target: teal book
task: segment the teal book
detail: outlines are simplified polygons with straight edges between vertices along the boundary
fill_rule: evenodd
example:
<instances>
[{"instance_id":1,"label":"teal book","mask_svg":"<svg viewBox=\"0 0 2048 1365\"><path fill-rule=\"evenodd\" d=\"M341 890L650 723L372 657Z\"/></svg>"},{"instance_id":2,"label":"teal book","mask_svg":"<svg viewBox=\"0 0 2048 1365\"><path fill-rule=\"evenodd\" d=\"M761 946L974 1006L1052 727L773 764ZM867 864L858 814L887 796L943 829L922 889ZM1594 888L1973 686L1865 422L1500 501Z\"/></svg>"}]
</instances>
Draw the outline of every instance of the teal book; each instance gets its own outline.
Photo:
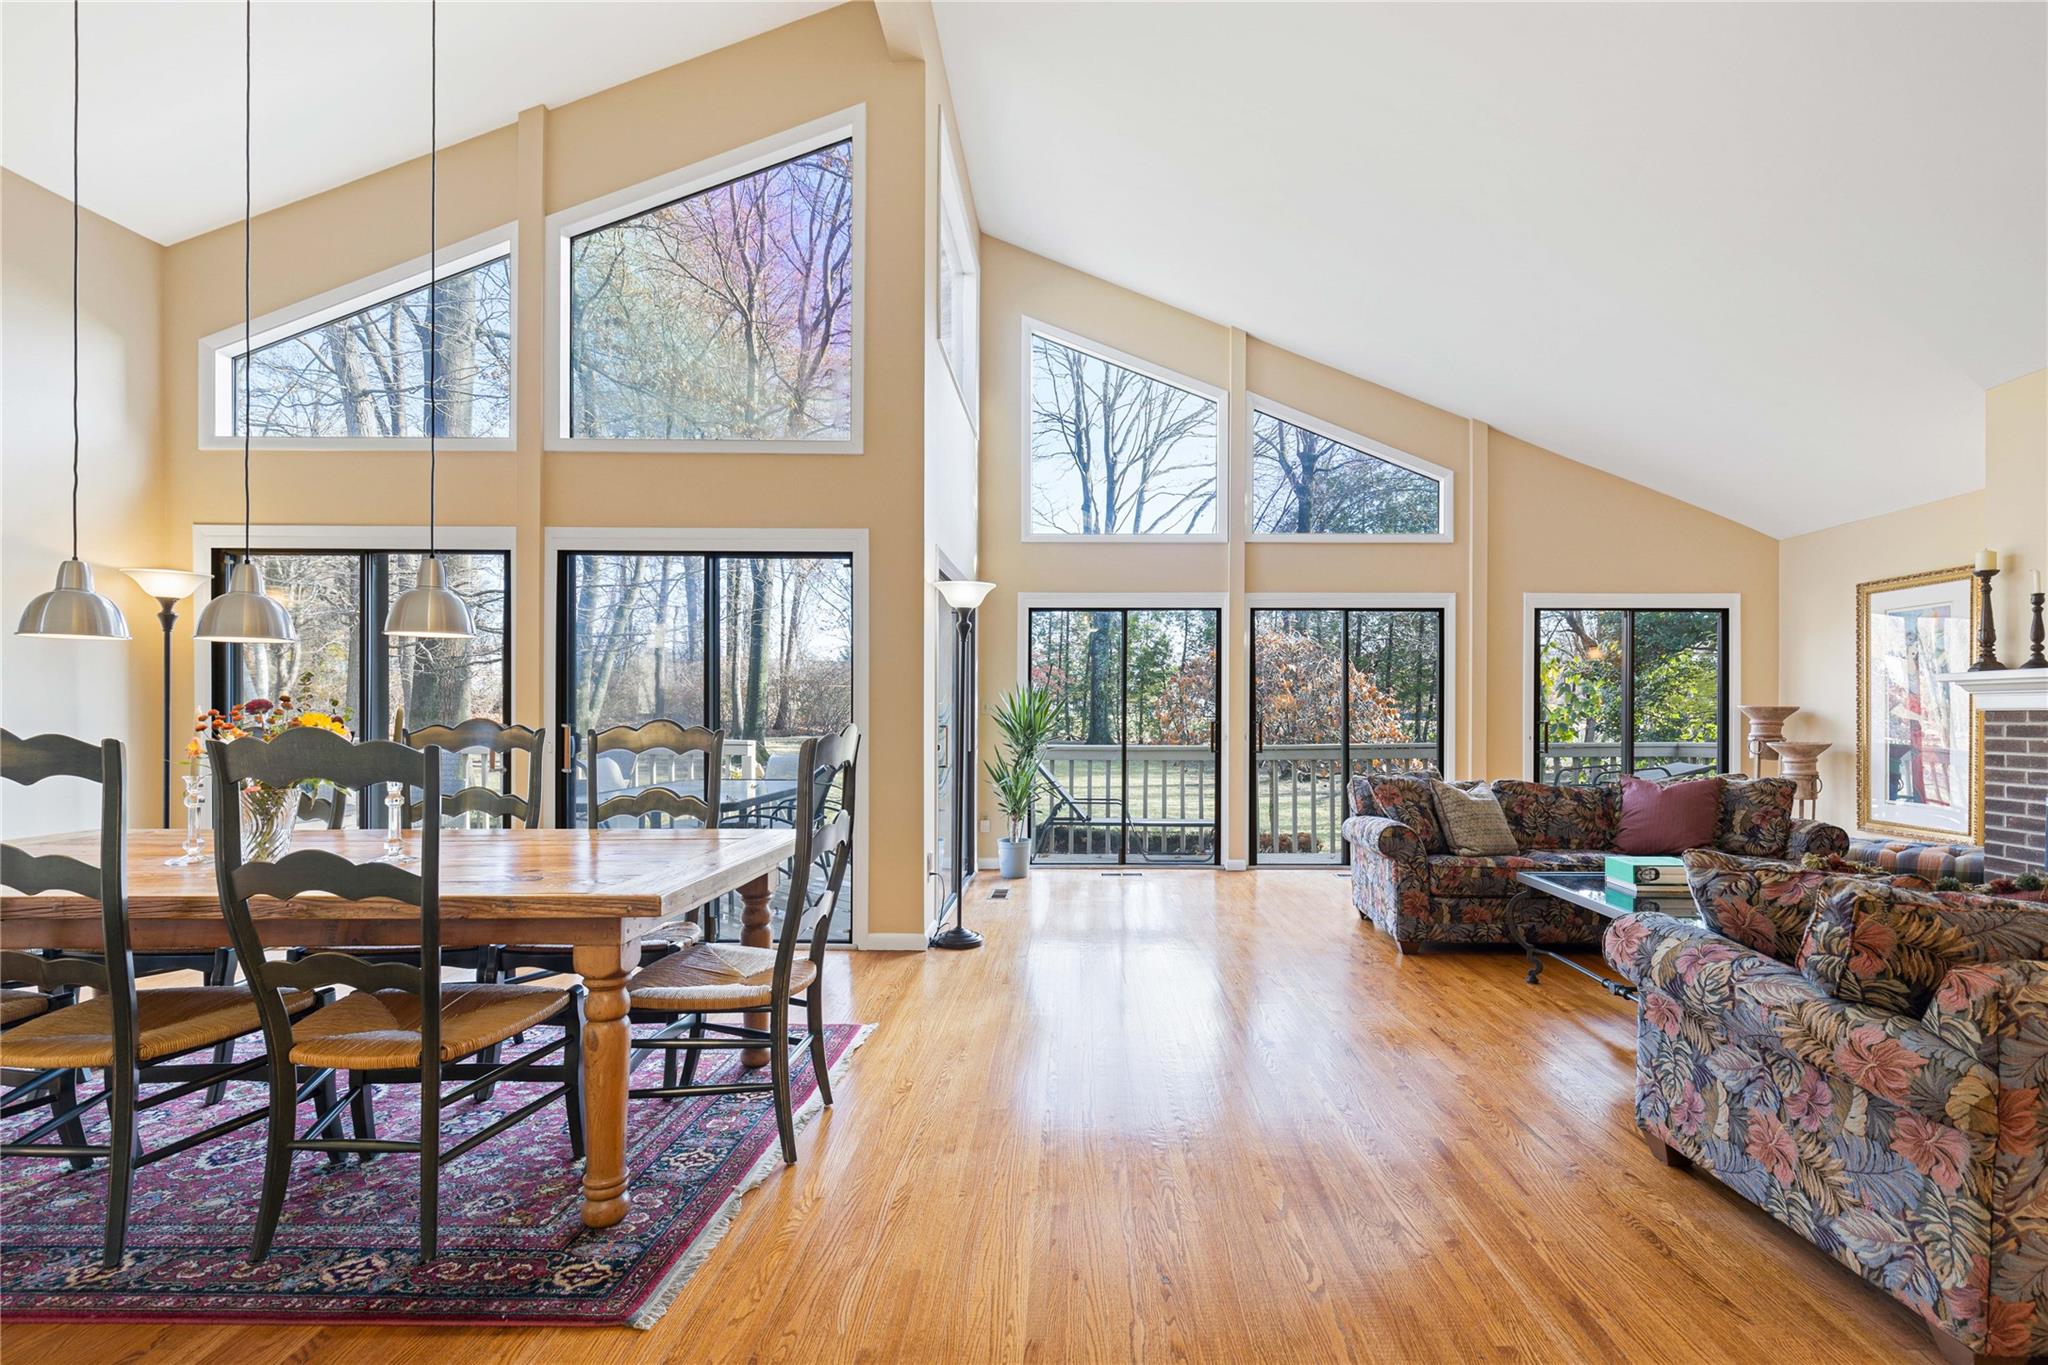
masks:
<instances>
[{"instance_id":1,"label":"teal book","mask_svg":"<svg viewBox=\"0 0 2048 1365\"><path fill-rule=\"evenodd\" d=\"M1608 854L1605 859L1606 880L1611 884L1649 892L1685 893L1687 887L1683 861L1675 856Z\"/></svg>"}]
</instances>

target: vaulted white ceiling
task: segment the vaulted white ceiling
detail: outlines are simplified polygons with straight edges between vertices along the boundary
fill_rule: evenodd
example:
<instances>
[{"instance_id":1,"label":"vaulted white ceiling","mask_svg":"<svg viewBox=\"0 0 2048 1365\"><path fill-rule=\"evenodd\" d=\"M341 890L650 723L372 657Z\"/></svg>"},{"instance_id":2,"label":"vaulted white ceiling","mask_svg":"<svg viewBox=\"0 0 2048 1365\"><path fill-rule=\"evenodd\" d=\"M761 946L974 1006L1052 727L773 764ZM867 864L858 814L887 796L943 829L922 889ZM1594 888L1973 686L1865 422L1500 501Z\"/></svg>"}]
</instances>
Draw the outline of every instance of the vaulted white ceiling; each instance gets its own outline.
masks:
<instances>
[{"instance_id":1,"label":"vaulted white ceiling","mask_svg":"<svg viewBox=\"0 0 2048 1365\"><path fill-rule=\"evenodd\" d=\"M160 3L88 3L82 13L83 144L80 201L87 208L166 245L240 218L243 199L243 7L240 3L164 0ZM260 212L422 155L428 136L428 5L421 0L388 3L270 2L254 6L254 203ZM510 123L528 106L561 104L764 32L831 6L830 0L709 0L703 3L447 3L440 5L440 139L443 145ZM71 5L44 0L10 0L0 7L0 164L66 197L70 194Z\"/></svg>"},{"instance_id":2,"label":"vaulted white ceiling","mask_svg":"<svg viewBox=\"0 0 2048 1365\"><path fill-rule=\"evenodd\" d=\"M1984 389L2048 364L2048 13L2042 5L1591 5L942 4L938 22L983 229L1026 248L1781 536L1981 487ZM1655 527L1558 526L1557 532L1655 546Z\"/></svg>"}]
</instances>

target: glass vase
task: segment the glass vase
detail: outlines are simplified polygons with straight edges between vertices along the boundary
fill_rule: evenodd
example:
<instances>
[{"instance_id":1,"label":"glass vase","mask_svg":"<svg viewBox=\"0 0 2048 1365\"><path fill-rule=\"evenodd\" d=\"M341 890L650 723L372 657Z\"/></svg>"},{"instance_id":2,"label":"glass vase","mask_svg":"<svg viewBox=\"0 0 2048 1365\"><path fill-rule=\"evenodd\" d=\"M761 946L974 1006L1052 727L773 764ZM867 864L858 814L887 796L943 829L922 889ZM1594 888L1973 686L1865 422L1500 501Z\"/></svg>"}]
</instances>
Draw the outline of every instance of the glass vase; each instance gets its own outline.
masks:
<instances>
[{"instance_id":1,"label":"glass vase","mask_svg":"<svg viewBox=\"0 0 2048 1365\"><path fill-rule=\"evenodd\" d=\"M239 794L243 860L253 862L276 862L289 853L297 821L299 792L296 786L277 787L254 780L245 783Z\"/></svg>"},{"instance_id":2,"label":"glass vase","mask_svg":"<svg viewBox=\"0 0 2048 1365\"><path fill-rule=\"evenodd\" d=\"M167 866L188 866L205 864L208 860L201 830L200 812L206 797L207 779L201 775L183 776L183 804L186 814L184 835L181 845L183 855L165 860Z\"/></svg>"}]
</instances>

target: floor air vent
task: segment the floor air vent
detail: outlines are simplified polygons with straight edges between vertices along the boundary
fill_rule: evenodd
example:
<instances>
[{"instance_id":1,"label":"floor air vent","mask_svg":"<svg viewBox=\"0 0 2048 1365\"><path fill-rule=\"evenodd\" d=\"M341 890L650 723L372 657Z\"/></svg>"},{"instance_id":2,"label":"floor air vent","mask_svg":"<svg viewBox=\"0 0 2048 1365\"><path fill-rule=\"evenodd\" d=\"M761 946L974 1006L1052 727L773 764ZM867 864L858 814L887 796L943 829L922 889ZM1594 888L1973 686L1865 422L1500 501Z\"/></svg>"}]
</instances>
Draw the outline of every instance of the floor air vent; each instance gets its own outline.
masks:
<instances>
[{"instance_id":1,"label":"floor air vent","mask_svg":"<svg viewBox=\"0 0 2048 1365\"><path fill-rule=\"evenodd\" d=\"M990 897L991 900L997 900L1006 899L1009 894L1009 888L1000 888L991 892Z\"/></svg>"}]
</instances>

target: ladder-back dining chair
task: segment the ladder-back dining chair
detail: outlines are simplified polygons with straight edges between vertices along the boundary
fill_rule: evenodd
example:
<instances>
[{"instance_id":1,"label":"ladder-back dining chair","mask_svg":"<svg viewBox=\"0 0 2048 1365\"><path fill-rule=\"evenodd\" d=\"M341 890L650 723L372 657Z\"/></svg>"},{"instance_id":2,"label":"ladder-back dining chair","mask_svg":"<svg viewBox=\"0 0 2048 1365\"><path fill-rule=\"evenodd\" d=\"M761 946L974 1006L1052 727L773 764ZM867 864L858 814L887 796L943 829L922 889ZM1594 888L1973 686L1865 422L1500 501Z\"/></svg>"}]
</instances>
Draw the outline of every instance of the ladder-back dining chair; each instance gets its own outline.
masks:
<instances>
[{"instance_id":1,"label":"ladder-back dining chair","mask_svg":"<svg viewBox=\"0 0 2048 1365\"><path fill-rule=\"evenodd\" d=\"M539 821L546 735L541 729L501 722L488 717L474 717L455 725L422 727L402 732L402 742L414 748L438 746L445 755L484 754L487 771L497 771L501 764L506 775L505 790L483 785L470 785L444 793L440 802L443 819L456 819L479 814L497 824L509 823L521 828L534 828ZM408 801L403 815L408 829L421 821L424 801ZM523 790L517 789L514 755L525 755L526 777Z\"/></svg>"},{"instance_id":2,"label":"ladder-back dining chair","mask_svg":"<svg viewBox=\"0 0 2048 1365\"><path fill-rule=\"evenodd\" d=\"M361 790L392 782L420 787L429 810L440 807L441 752L379 741L356 745L329 732L305 728L266 742L209 743L214 772L217 877L222 908L257 998L266 1050L275 1075L297 1065L349 1072L348 1102L377 1085L417 1086L420 1136L414 1141L326 1137L347 1106L339 1102L320 1110L304 1135L297 1132L297 1104L289 1090L272 1084L264 1185L249 1259L259 1263L270 1253L295 1152L416 1153L421 1159L420 1247L423 1262L437 1254L439 1169L557 1099L564 1100L573 1154L582 1156L580 1070L582 988L441 982L440 821L422 822L417 871L383 861L358 864L321 849L303 849L272 863L243 861L236 788L251 780L279 786L325 776ZM317 890L345 901L381 900L414 907L419 915L416 962L366 961L344 950L311 951L298 961L274 961L264 955L249 902L252 897L287 899ZM560 1083L444 1149L439 1141L443 1107L498 1081L552 1080ZM521 1032L550 1022L562 1026L564 1035L500 1066L464 1061ZM353 992L297 1020L279 1008L280 991L345 984ZM559 1051L560 1065L541 1065ZM461 1082L444 1094L444 1081Z\"/></svg>"},{"instance_id":3,"label":"ladder-back dining chair","mask_svg":"<svg viewBox=\"0 0 2048 1365\"><path fill-rule=\"evenodd\" d=\"M808 1050L822 1103L832 1104L822 1009L822 968L831 919L836 910L850 854L855 814L855 776L861 732L850 724L836 735L802 740L799 753L795 810L816 811L824 806L823 792L840 783L840 806L829 817L799 820L783 918L776 944L768 949L727 943L701 943L640 968L629 979L633 1022L663 1025L656 1036L636 1040L635 1047L686 1055L681 1081L630 1091L635 1098L675 1098L700 1095L766 1093L773 1094L784 1160L793 1164L797 1158L790 1081L791 1055ZM696 1084L697 1059L703 1051L763 1048L770 1054L771 1080ZM768 1011L766 1032L736 1023L712 1023L708 1016ZM799 1005L805 1010L805 1029L789 1032L789 1011ZM822 892L810 895L813 876L823 876Z\"/></svg>"},{"instance_id":4,"label":"ladder-back dining chair","mask_svg":"<svg viewBox=\"0 0 2048 1365\"><path fill-rule=\"evenodd\" d=\"M0 979L32 985L39 994L90 989L92 999L43 1009L0 1032L0 1067L32 1074L0 1097L0 1112L17 1113L48 1103L52 1116L0 1146L0 1156L64 1159L77 1169L97 1159L107 1162L108 1188L102 1262L109 1270L122 1264L133 1175L136 1169L261 1120L262 1109L238 1115L152 1149L140 1141L138 1114L209 1087L265 1070L265 1060L172 1064L171 1059L229 1043L259 1027L258 1003L246 987L223 985L137 989L126 896L124 754L119 741L95 743L47 733L27 739L0 730L0 778L28 787L58 777L98 783L100 794L99 865L58 854L35 855L14 844L0 844L0 883L22 894L62 891L98 902L101 940L98 956L45 956L0 950ZM107 1142L87 1143L81 1118L102 1102L108 1111ZM270 1003L282 1016L302 1012L316 1003L313 993L300 991ZM80 1102L75 1091L80 1071L103 1072L104 1088ZM144 1082L170 1087L141 1098ZM321 1088L317 1077L307 1083L307 1094Z\"/></svg>"}]
</instances>

